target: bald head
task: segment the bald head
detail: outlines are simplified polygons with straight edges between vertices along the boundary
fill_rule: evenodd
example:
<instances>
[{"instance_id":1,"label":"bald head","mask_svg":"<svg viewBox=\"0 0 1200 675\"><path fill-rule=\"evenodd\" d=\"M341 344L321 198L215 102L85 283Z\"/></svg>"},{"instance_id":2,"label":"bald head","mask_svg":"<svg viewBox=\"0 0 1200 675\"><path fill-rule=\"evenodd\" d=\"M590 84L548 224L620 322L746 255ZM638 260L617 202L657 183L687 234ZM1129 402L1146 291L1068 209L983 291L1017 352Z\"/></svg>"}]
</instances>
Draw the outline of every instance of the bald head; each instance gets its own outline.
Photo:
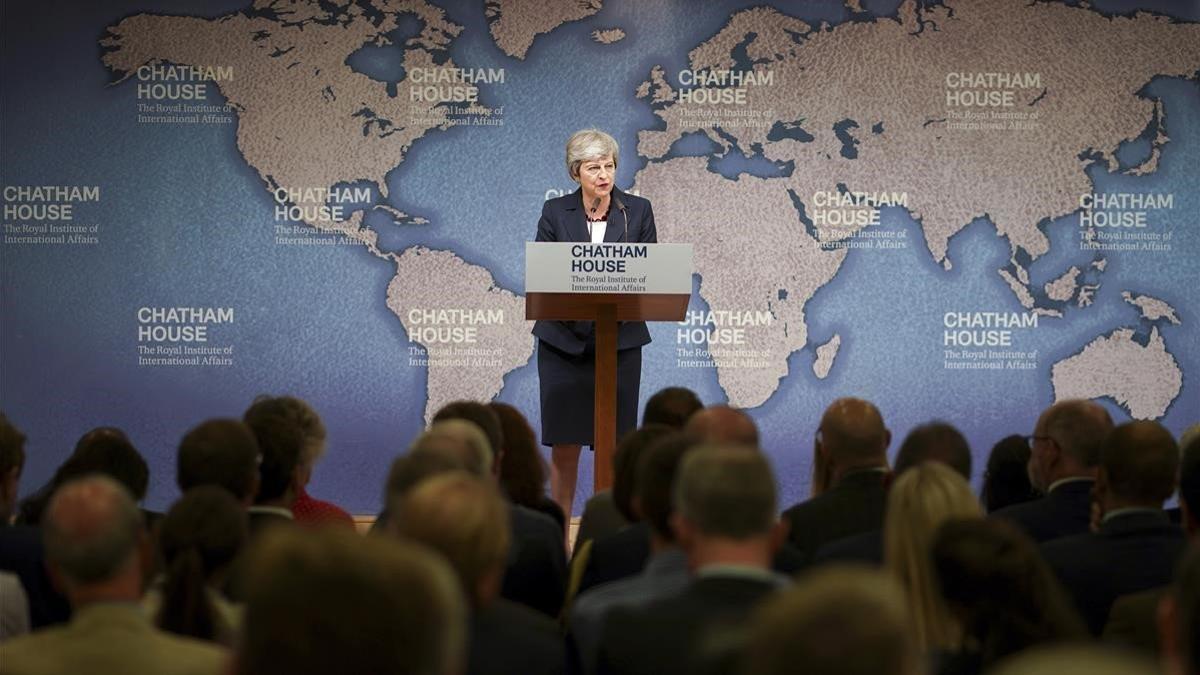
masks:
<instances>
[{"instance_id":1,"label":"bald head","mask_svg":"<svg viewBox=\"0 0 1200 675\"><path fill-rule=\"evenodd\" d=\"M451 459L469 473L478 476L486 476L492 472L493 452L487 437L477 425L464 419L447 419L434 423L412 443L409 449L409 453L430 452Z\"/></svg>"},{"instance_id":2,"label":"bald head","mask_svg":"<svg viewBox=\"0 0 1200 675\"><path fill-rule=\"evenodd\" d=\"M131 496L123 486L107 476L91 475L66 483L57 490L50 501L42 524L47 560L58 569L68 583L77 586L107 582L129 571L136 554L143 527L141 515Z\"/></svg>"},{"instance_id":3,"label":"bald head","mask_svg":"<svg viewBox=\"0 0 1200 675\"><path fill-rule=\"evenodd\" d=\"M695 413L689 418L684 430L688 437L697 443L728 444L758 446L759 442L758 430L752 418L744 411L723 405L715 405L703 409Z\"/></svg>"},{"instance_id":4,"label":"bald head","mask_svg":"<svg viewBox=\"0 0 1200 675\"><path fill-rule=\"evenodd\" d=\"M1101 443L1113 428L1113 423L1108 411L1094 401L1073 399L1057 402L1042 413L1038 423L1038 433L1052 438L1062 451L1083 467L1094 467L1099 463Z\"/></svg>"},{"instance_id":5,"label":"bald head","mask_svg":"<svg viewBox=\"0 0 1200 675\"><path fill-rule=\"evenodd\" d=\"M868 401L855 398L842 398L835 400L826 410L819 425L820 445L831 463L843 469L861 466L872 466L886 463L886 451L891 438L878 409Z\"/></svg>"}]
</instances>

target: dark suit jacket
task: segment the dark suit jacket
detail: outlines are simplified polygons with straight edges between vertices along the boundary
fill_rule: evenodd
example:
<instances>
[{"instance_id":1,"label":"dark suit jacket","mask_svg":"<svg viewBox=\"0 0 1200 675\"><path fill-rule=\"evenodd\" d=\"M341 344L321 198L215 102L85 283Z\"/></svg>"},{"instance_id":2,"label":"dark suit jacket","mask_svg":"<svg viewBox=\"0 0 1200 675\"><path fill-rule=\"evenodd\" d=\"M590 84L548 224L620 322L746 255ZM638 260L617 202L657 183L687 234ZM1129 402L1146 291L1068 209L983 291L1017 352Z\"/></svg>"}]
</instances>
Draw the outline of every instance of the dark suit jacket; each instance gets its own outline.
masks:
<instances>
[{"instance_id":1,"label":"dark suit jacket","mask_svg":"<svg viewBox=\"0 0 1200 675\"><path fill-rule=\"evenodd\" d=\"M503 598L535 609L550 617L557 617L563 605L566 583L566 557L563 531L551 517L539 512L510 503L509 508L512 538L501 594Z\"/></svg>"},{"instance_id":2,"label":"dark suit jacket","mask_svg":"<svg viewBox=\"0 0 1200 675\"><path fill-rule=\"evenodd\" d=\"M664 675L712 672L715 661L728 661L743 639L748 617L759 604L779 588L778 584L762 579L712 575L696 577L680 595L653 601L643 606L614 608L606 619L600 640L598 673L626 675Z\"/></svg>"},{"instance_id":3,"label":"dark suit jacket","mask_svg":"<svg viewBox=\"0 0 1200 675\"><path fill-rule=\"evenodd\" d=\"M521 605L498 598L494 603L486 608L476 610L471 617L467 670L467 675L555 675L565 672L565 646L556 623L542 614Z\"/></svg>"},{"instance_id":4,"label":"dark suit jacket","mask_svg":"<svg viewBox=\"0 0 1200 675\"><path fill-rule=\"evenodd\" d=\"M650 526L643 522L638 522L624 528L616 533L595 541L585 568L577 594L601 584L634 576L644 569L650 557ZM788 576L795 576L807 566L809 559L788 541L773 555L772 571Z\"/></svg>"},{"instance_id":5,"label":"dark suit jacket","mask_svg":"<svg viewBox=\"0 0 1200 675\"><path fill-rule=\"evenodd\" d=\"M1115 600L1110 611L1108 620L1104 628L1102 637L1105 642L1132 647L1150 655L1157 655L1159 650L1159 637L1157 629L1157 607L1166 589L1161 587L1149 590L1122 596Z\"/></svg>"},{"instance_id":6,"label":"dark suit jacket","mask_svg":"<svg viewBox=\"0 0 1200 675\"><path fill-rule=\"evenodd\" d=\"M71 608L65 597L53 586L47 571L41 532L40 528L22 525L8 527L0 525L0 569L14 574L19 578L28 598L30 613L30 628L34 630L55 624L65 623L71 616Z\"/></svg>"},{"instance_id":7,"label":"dark suit jacket","mask_svg":"<svg viewBox=\"0 0 1200 675\"><path fill-rule=\"evenodd\" d=\"M1037 544L1067 536L1089 532L1091 501L1091 490L1095 481L1074 481L1060 485L1042 498L1007 507L994 512L991 517L1003 518L1012 522L1028 534Z\"/></svg>"},{"instance_id":8,"label":"dark suit jacket","mask_svg":"<svg viewBox=\"0 0 1200 675\"><path fill-rule=\"evenodd\" d=\"M882 528L886 494L884 488L885 473L875 470L854 471L845 476L829 490L822 494L793 506L782 514L790 524L789 541L810 559L820 547L826 544L849 536Z\"/></svg>"},{"instance_id":9,"label":"dark suit jacket","mask_svg":"<svg viewBox=\"0 0 1200 675\"><path fill-rule=\"evenodd\" d=\"M619 191L615 187L604 242L624 242L657 243L657 234L650 202L643 198ZM590 242L586 216L582 201L582 191L578 188L575 192L545 202L538 225L536 242ZM582 354L588 343L594 340L594 324L588 321L536 321L532 332L535 336L561 351L575 355ZM643 346L652 340L644 322L622 322L618 329L618 350ZM617 199L626 207L623 213L617 208Z\"/></svg>"},{"instance_id":10,"label":"dark suit jacket","mask_svg":"<svg viewBox=\"0 0 1200 675\"><path fill-rule=\"evenodd\" d=\"M882 530L875 530L840 539L825 545L818 549L813 559L813 564L819 564L849 562L855 562L879 565L883 565L884 550Z\"/></svg>"},{"instance_id":11,"label":"dark suit jacket","mask_svg":"<svg viewBox=\"0 0 1200 675\"><path fill-rule=\"evenodd\" d=\"M1182 529L1171 524L1162 512L1138 511L1113 517L1103 522L1099 532L1067 537L1042 544L1041 551L1072 598L1093 635L1100 636L1108 617L1111 606L1117 597L1165 585L1171 581L1175 563L1186 547Z\"/></svg>"}]
</instances>

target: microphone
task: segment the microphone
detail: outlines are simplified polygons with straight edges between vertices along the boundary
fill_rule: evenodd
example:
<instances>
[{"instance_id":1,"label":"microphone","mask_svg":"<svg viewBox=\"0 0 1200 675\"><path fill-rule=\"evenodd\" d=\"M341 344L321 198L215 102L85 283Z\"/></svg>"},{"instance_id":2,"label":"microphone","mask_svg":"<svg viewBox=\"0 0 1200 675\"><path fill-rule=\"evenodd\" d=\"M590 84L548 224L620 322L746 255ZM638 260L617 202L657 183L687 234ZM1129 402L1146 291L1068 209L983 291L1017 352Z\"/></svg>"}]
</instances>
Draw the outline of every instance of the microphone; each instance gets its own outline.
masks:
<instances>
[{"instance_id":1,"label":"microphone","mask_svg":"<svg viewBox=\"0 0 1200 675\"><path fill-rule=\"evenodd\" d=\"M623 236L625 243L628 243L628 217L625 205L623 203L614 191L611 198L613 203L621 212L624 218L624 234Z\"/></svg>"}]
</instances>

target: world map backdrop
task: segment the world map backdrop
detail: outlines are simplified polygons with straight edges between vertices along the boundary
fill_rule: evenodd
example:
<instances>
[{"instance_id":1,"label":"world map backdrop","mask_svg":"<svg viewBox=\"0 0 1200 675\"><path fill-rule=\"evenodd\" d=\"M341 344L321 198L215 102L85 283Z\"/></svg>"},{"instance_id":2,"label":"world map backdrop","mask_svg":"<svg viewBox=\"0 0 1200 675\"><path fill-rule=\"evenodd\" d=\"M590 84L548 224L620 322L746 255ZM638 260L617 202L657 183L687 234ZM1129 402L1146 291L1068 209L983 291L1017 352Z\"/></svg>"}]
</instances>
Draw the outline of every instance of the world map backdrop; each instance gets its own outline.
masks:
<instances>
[{"instance_id":1,"label":"world map backdrop","mask_svg":"<svg viewBox=\"0 0 1200 675\"><path fill-rule=\"evenodd\" d=\"M148 507L163 508L175 498L174 449L185 431L206 417L238 416L259 393L293 394L311 401L329 427L329 447L309 490L357 513L376 513L387 468L440 405L459 398L507 401L539 423L534 343L524 316L524 243L533 238L542 201L574 190L563 163L563 142L576 129L599 126L621 143L617 185L652 200L660 241L695 244L693 298L685 322L653 324L644 356L642 402L664 385L687 386L705 401L746 408L759 423L786 505L809 494L813 433L822 410L839 395L874 400L898 442L913 426L939 417L960 426L973 446L977 482L990 446L1007 434L1031 432L1038 412L1058 398L1096 398L1119 420L1153 418L1177 433L1200 418L1199 368L1200 2L1028 2L1021 0L786 2L406 0L87 2L4 2L0 28L0 230L0 408L29 436L23 492L45 483L85 429L104 424L124 428L152 467ZM579 484L591 484L591 459L584 459Z\"/></svg>"}]
</instances>

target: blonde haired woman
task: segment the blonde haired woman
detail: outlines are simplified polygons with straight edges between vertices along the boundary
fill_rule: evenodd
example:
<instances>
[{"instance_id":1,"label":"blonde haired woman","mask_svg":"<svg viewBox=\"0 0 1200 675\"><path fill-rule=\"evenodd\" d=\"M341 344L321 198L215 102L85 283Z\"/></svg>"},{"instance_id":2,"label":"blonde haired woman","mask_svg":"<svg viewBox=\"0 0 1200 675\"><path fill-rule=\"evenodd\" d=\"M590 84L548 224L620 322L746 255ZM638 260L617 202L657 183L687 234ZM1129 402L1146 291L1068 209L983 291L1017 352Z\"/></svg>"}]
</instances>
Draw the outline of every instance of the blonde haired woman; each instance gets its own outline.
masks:
<instances>
[{"instance_id":1,"label":"blonde haired woman","mask_svg":"<svg viewBox=\"0 0 1200 675\"><path fill-rule=\"evenodd\" d=\"M918 643L929 653L957 650L961 641L962 630L942 600L932 563L932 542L939 527L947 521L983 517L982 508L967 482L959 473L939 462L927 462L903 472L889 491L884 528L885 566L899 579L908 596L908 604L912 614L913 631Z\"/></svg>"}]
</instances>

